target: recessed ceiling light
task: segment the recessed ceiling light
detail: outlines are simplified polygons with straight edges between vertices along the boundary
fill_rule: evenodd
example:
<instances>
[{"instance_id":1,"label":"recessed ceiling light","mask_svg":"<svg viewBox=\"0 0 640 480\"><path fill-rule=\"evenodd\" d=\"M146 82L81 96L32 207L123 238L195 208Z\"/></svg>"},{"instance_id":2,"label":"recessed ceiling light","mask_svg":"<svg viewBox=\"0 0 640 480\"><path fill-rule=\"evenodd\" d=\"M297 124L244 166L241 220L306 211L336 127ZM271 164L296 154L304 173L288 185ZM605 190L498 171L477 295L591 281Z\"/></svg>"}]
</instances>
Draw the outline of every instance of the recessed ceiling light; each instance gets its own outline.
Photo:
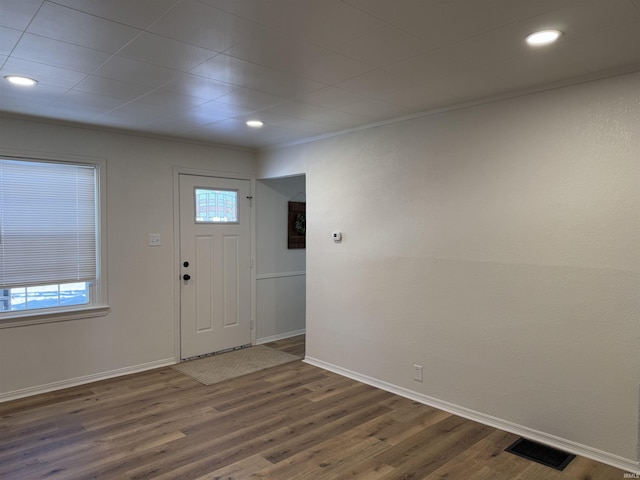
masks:
<instances>
[{"instance_id":1,"label":"recessed ceiling light","mask_svg":"<svg viewBox=\"0 0 640 480\"><path fill-rule=\"evenodd\" d=\"M543 30L536 32L532 33L526 37L526 41L529 45L534 46L538 46L547 45L552 43L556 41L562 34L562 32L558 30Z\"/></svg>"},{"instance_id":2,"label":"recessed ceiling light","mask_svg":"<svg viewBox=\"0 0 640 480\"><path fill-rule=\"evenodd\" d=\"M5 79L13 84L21 86L34 86L38 83L37 80L28 77L13 75L8 75L4 77Z\"/></svg>"},{"instance_id":3,"label":"recessed ceiling light","mask_svg":"<svg viewBox=\"0 0 640 480\"><path fill-rule=\"evenodd\" d=\"M252 128L260 128L264 126L264 122L263 122L259 120L250 120L246 122L246 125Z\"/></svg>"}]
</instances>

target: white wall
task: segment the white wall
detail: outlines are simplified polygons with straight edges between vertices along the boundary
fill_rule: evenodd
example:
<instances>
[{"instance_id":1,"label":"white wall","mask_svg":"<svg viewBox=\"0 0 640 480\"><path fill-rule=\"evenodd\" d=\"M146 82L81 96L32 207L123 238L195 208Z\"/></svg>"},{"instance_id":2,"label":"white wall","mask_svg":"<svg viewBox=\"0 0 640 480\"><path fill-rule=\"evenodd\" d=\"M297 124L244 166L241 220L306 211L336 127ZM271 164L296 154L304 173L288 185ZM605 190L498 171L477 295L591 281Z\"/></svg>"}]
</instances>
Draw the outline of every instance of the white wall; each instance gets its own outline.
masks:
<instances>
[{"instance_id":1,"label":"white wall","mask_svg":"<svg viewBox=\"0 0 640 480\"><path fill-rule=\"evenodd\" d=\"M306 173L309 223L307 234L307 353L309 360L515 431L524 432L605 461L637 469L640 363L638 301L640 254L640 74L633 74L552 91L440 113L268 152L261 157L260 177ZM424 383L412 381L413 363L424 366ZM343 230L344 242L335 245L329 237L332 230Z\"/></svg>"},{"instance_id":2,"label":"white wall","mask_svg":"<svg viewBox=\"0 0 640 480\"><path fill-rule=\"evenodd\" d=\"M57 155L86 155L106 158L108 243L108 300L112 311L105 317L39 325L0 329L0 399L99 377L173 362L175 341L174 255L173 228L173 166L250 174L255 172L254 154L245 151L154 139L87 129L75 128L33 121L0 118L0 144L1 148L48 152ZM149 233L160 233L163 246L148 247Z\"/></svg>"},{"instance_id":3,"label":"white wall","mask_svg":"<svg viewBox=\"0 0 640 480\"><path fill-rule=\"evenodd\" d=\"M305 313L306 305L305 278L306 264L305 249L287 249L288 200L305 201L305 182L304 175L256 182L256 218L257 263L256 288L257 344L301 333L305 330Z\"/></svg>"}]
</instances>

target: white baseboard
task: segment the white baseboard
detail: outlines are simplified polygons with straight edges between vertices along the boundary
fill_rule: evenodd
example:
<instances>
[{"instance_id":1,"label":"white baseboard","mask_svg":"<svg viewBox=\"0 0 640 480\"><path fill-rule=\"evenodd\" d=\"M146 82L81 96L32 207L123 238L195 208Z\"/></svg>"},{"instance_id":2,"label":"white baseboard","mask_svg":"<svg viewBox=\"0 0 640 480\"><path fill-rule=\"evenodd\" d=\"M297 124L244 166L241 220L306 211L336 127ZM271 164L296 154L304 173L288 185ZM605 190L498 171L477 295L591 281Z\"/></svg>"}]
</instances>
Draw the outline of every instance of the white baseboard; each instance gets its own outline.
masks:
<instances>
[{"instance_id":1,"label":"white baseboard","mask_svg":"<svg viewBox=\"0 0 640 480\"><path fill-rule=\"evenodd\" d=\"M628 459L562 438L542 432L508 421L441 400L389 383L307 356L304 362L375 387L470 420L521 436L573 454L585 457L636 474L640 474L640 462Z\"/></svg>"},{"instance_id":2,"label":"white baseboard","mask_svg":"<svg viewBox=\"0 0 640 480\"><path fill-rule=\"evenodd\" d=\"M306 333L306 329L297 330L284 333L256 339L256 345L258 345L271 342L288 338L295 336L301 335Z\"/></svg>"},{"instance_id":3,"label":"white baseboard","mask_svg":"<svg viewBox=\"0 0 640 480\"><path fill-rule=\"evenodd\" d=\"M96 374L88 375L37 386L27 388L4 393L0 393L0 403L21 398L85 384L116 377L140 372L153 369L176 364L175 358L169 358L161 360L113 370Z\"/></svg>"}]
</instances>

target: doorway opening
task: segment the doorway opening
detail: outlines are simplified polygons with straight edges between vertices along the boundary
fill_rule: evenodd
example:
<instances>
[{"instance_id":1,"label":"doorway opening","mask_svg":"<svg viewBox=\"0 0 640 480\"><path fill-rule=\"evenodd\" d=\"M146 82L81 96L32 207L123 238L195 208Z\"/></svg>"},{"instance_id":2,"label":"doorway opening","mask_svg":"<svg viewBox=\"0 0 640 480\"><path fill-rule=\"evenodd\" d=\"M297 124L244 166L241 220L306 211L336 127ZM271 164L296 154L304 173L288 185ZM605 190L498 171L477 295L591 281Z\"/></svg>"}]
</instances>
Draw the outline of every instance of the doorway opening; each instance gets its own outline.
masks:
<instances>
[{"instance_id":1,"label":"doorway opening","mask_svg":"<svg viewBox=\"0 0 640 480\"><path fill-rule=\"evenodd\" d=\"M306 204L306 179L304 175L286 177L257 180L256 186L256 343L261 344L306 334L306 248L290 248L289 233L289 203ZM296 233L299 237L306 227L306 214L303 218L298 215L297 220L299 226L304 221L305 227L298 227Z\"/></svg>"}]
</instances>

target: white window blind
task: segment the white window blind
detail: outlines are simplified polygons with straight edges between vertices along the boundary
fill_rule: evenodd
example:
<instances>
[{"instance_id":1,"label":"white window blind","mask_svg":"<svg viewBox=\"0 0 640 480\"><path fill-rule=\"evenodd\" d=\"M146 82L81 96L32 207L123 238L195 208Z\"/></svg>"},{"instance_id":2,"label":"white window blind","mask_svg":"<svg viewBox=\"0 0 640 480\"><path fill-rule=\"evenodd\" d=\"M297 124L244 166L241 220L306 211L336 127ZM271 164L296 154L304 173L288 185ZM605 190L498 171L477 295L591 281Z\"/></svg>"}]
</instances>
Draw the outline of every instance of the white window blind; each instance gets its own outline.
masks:
<instances>
[{"instance_id":1,"label":"white window blind","mask_svg":"<svg viewBox=\"0 0 640 480\"><path fill-rule=\"evenodd\" d=\"M0 288L8 288L87 281L91 282L96 280L96 167L87 165L16 160L0 158Z\"/></svg>"}]
</instances>

